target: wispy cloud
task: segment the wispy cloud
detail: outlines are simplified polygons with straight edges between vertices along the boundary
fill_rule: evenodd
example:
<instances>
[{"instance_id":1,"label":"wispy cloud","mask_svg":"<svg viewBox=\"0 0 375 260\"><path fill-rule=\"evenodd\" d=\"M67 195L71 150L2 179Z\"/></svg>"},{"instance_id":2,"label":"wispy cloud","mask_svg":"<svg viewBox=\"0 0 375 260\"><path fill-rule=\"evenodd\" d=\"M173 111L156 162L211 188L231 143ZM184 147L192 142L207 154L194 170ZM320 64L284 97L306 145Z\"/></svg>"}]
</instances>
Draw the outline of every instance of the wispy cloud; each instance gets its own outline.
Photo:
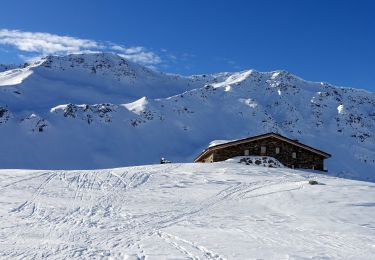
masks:
<instances>
[{"instance_id":1,"label":"wispy cloud","mask_svg":"<svg viewBox=\"0 0 375 260\"><path fill-rule=\"evenodd\" d=\"M15 30L0 29L0 44L4 44L11 45L22 51L29 52L36 52L47 55L49 54L78 52L85 49L97 49L101 48L100 44L92 40L80 39L68 36L61 36L53 34L48 33L32 32L26 32Z\"/></svg>"},{"instance_id":2,"label":"wispy cloud","mask_svg":"<svg viewBox=\"0 0 375 260\"><path fill-rule=\"evenodd\" d=\"M147 64L151 65L155 64L159 64L163 61L162 60L158 55L153 52L149 51L142 47L134 47L126 49L123 53L118 53L118 55L122 57L133 61L137 63L143 64Z\"/></svg>"},{"instance_id":3,"label":"wispy cloud","mask_svg":"<svg viewBox=\"0 0 375 260\"><path fill-rule=\"evenodd\" d=\"M39 32L28 32L17 30L0 29L0 45L7 45L16 48L19 52L19 57L25 61L29 61L41 56L52 55L65 55L75 53L104 52L113 52L123 57L138 63L149 66L154 66L163 62L161 57L156 53L141 46L133 46L127 47L122 45L109 42L100 42L88 39L84 39L68 36L63 36L49 33Z\"/></svg>"}]
</instances>

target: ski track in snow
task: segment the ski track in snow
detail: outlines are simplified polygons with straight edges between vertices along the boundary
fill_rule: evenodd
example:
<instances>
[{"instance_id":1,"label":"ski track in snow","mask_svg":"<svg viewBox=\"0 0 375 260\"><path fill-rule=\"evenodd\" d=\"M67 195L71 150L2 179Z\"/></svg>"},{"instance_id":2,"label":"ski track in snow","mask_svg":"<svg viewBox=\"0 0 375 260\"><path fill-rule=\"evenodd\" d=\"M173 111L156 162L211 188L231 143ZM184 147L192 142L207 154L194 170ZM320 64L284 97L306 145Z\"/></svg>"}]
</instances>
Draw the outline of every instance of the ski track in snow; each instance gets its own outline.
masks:
<instances>
[{"instance_id":1,"label":"ski track in snow","mask_svg":"<svg viewBox=\"0 0 375 260\"><path fill-rule=\"evenodd\" d=\"M173 164L86 171L0 171L0 257L6 259L38 259L47 257L53 259L90 258L109 259L228 259L261 258L269 259L330 258L372 259L375 255L375 211L370 201L375 197L375 184L352 181L287 169L271 169L227 163L209 164ZM308 179L317 179L327 184L314 186L308 185Z\"/></svg>"}]
</instances>

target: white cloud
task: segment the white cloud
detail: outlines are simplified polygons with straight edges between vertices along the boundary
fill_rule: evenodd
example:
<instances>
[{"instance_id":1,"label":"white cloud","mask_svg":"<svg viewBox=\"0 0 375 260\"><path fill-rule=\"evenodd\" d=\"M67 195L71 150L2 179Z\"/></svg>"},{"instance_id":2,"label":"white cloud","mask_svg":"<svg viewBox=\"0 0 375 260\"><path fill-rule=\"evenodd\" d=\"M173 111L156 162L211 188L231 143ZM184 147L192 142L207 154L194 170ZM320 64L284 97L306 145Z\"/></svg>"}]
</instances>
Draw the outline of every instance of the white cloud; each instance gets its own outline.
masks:
<instances>
[{"instance_id":1,"label":"white cloud","mask_svg":"<svg viewBox=\"0 0 375 260\"><path fill-rule=\"evenodd\" d=\"M157 64L161 63L161 58L157 55L151 52L145 52L141 51L141 52L130 54L119 54L119 56L123 57L123 58L131 60L137 63L146 64Z\"/></svg>"},{"instance_id":2,"label":"white cloud","mask_svg":"<svg viewBox=\"0 0 375 260\"><path fill-rule=\"evenodd\" d=\"M122 46L118 45L112 45L112 50L118 51L118 55L122 57L133 61L138 63L145 64L150 64L150 65L154 64L158 64L162 62L162 61L159 55L158 55L153 52L149 51L143 47L139 46L126 48Z\"/></svg>"},{"instance_id":3,"label":"white cloud","mask_svg":"<svg viewBox=\"0 0 375 260\"><path fill-rule=\"evenodd\" d=\"M51 55L65 55L75 53L104 52L112 52L130 60L144 65L153 66L161 63L162 61L159 55L140 46L130 47L126 47L118 44L97 42L97 41L86 39L82 39L69 36L62 36L54 34L39 32L27 32L16 30L0 29L0 45L6 45L14 47L20 52L19 57L23 58L26 61L32 60L36 57Z\"/></svg>"},{"instance_id":4,"label":"white cloud","mask_svg":"<svg viewBox=\"0 0 375 260\"><path fill-rule=\"evenodd\" d=\"M92 40L80 39L68 36L61 36L48 33L30 32L26 32L15 30L0 29L0 44L4 44L11 45L22 51L29 52L36 52L47 55L49 54L77 52L83 49L96 48L100 48L99 44Z\"/></svg>"},{"instance_id":5,"label":"white cloud","mask_svg":"<svg viewBox=\"0 0 375 260\"><path fill-rule=\"evenodd\" d=\"M112 48L112 50L117 51L124 51L127 49L119 45L114 45L110 48Z\"/></svg>"},{"instance_id":6,"label":"white cloud","mask_svg":"<svg viewBox=\"0 0 375 260\"><path fill-rule=\"evenodd\" d=\"M140 46L134 47L125 48L125 47L118 45L114 45L112 46L112 50L114 50L124 52L124 54L132 54L146 51L146 49L145 48Z\"/></svg>"}]
</instances>

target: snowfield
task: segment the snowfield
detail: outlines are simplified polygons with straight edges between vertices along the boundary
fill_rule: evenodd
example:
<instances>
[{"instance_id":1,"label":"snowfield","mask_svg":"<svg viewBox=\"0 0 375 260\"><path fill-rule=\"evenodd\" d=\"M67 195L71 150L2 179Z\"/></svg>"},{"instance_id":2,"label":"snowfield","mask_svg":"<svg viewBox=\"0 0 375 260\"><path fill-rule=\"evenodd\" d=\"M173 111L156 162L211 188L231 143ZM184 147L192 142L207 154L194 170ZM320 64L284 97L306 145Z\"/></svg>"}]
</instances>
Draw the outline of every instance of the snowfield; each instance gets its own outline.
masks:
<instances>
[{"instance_id":1,"label":"snowfield","mask_svg":"<svg viewBox=\"0 0 375 260\"><path fill-rule=\"evenodd\" d=\"M285 168L268 168L227 162L208 164L169 164L98 170L63 171L33 170L0 170L0 258L5 259L23 258L28 259L39 259L45 257L52 259L221 259L375 259L375 184L332 177L316 173L299 171ZM317 180L321 185L309 185L308 180Z\"/></svg>"}]
</instances>

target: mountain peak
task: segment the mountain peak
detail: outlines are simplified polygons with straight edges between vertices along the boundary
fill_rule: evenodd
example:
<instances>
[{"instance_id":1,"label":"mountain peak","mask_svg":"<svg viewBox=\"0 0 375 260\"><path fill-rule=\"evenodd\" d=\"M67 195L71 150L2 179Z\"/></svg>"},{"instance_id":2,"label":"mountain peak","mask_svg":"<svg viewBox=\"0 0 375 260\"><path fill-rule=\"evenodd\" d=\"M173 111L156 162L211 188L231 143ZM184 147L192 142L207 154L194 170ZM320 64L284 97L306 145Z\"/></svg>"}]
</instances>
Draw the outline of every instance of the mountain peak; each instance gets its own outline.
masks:
<instances>
[{"instance_id":1,"label":"mountain peak","mask_svg":"<svg viewBox=\"0 0 375 260\"><path fill-rule=\"evenodd\" d=\"M80 71L86 71L86 73L102 76L120 81L125 81L127 82L136 80L136 78L147 78L154 77L161 74L160 72L154 71L146 67L128 60L116 54L110 53L84 53L82 54L72 54L64 56L47 56L32 65L34 67L61 72L71 72L76 73Z\"/></svg>"},{"instance_id":2,"label":"mountain peak","mask_svg":"<svg viewBox=\"0 0 375 260\"><path fill-rule=\"evenodd\" d=\"M88 67L93 66L96 68L100 67L100 68L104 67L108 68L113 67L119 67L140 66L125 59L115 54L111 53L86 53L82 54L71 54L64 56L58 56L52 55L42 58L40 64L45 67L49 68L50 67L57 67L61 66L70 67Z\"/></svg>"}]
</instances>

